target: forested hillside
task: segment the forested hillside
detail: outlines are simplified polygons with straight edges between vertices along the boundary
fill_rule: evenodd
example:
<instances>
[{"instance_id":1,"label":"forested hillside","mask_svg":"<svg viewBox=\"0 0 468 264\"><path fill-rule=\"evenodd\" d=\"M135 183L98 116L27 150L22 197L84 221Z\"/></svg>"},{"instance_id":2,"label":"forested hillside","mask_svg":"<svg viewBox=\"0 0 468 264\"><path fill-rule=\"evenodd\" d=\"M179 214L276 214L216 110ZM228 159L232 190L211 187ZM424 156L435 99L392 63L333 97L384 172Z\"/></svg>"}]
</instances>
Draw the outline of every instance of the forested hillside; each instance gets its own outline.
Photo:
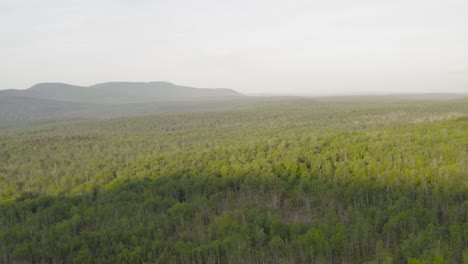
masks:
<instances>
[{"instance_id":1,"label":"forested hillside","mask_svg":"<svg viewBox=\"0 0 468 264\"><path fill-rule=\"evenodd\" d=\"M209 112L164 114L152 116L86 121L72 121L0 130L0 262L9 263L468 263L468 103L467 99L430 101L385 102L336 100L322 101L302 99L267 101L235 109Z\"/></svg>"},{"instance_id":2,"label":"forested hillside","mask_svg":"<svg viewBox=\"0 0 468 264\"><path fill-rule=\"evenodd\" d=\"M157 102L143 103L121 104L91 104L48 100L35 98L11 96L0 96L0 128L4 127L7 122L21 124L33 122L39 123L72 120L95 119L151 115L165 113L204 111L211 111L236 108L248 104L253 104L252 100L227 100L221 101L217 100L190 102Z\"/></svg>"}]
</instances>

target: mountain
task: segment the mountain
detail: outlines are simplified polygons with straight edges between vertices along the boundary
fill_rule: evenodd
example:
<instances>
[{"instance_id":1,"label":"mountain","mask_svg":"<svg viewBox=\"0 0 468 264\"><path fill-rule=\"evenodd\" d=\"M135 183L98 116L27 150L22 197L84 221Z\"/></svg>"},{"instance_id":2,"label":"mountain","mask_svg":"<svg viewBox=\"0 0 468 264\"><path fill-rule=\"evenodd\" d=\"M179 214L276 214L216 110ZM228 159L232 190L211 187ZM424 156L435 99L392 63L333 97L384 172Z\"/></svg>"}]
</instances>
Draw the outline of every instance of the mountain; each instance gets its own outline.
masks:
<instances>
[{"instance_id":1,"label":"mountain","mask_svg":"<svg viewBox=\"0 0 468 264\"><path fill-rule=\"evenodd\" d=\"M236 107L245 103L247 97L231 89L205 89L181 86L166 82L108 82L87 87L71 85L62 83L43 83L37 84L25 90L0 90L0 127L11 124L8 122L55 121L60 120L106 118L145 115L163 113L219 110Z\"/></svg>"},{"instance_id":2,"label":"mountain","mask_svg":"<svg viewBox=\"0 0 468 264\"><path fill-rule=\"evenodd\" d=\"M0 91L0 96L16 96L68 102L88 103L99 104L121 104L151 102L186 101L192 101L241 98L245 96L231 89L214 89L196 88L176 85L168 82L108 82L87 87L71 85L62 83L43 83L37 84L26 90L10 90Z\"/></svg>"}]
</instances>

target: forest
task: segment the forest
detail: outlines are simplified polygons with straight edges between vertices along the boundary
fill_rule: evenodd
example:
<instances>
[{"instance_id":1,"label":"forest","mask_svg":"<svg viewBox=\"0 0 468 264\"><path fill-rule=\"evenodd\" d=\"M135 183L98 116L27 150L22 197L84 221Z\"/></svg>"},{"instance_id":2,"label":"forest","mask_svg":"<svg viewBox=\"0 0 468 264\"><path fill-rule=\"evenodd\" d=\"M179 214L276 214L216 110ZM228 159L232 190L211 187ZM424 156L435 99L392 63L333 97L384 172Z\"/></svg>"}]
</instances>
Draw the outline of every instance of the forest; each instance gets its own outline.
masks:
<instances>
[{"instance_id":1,"label":"forest","mask_svg":"<svg viewBox=\"0 0 468 264\"><path fill-rule=\"evenodd\" d=\"M236 108L88 120L63 120L3 126L0 130L0 263L376 263L468 263L468 99L409 100L355 97L351 98L261 100L244 104L236 104Z\"/></svg>"}]
</instances>

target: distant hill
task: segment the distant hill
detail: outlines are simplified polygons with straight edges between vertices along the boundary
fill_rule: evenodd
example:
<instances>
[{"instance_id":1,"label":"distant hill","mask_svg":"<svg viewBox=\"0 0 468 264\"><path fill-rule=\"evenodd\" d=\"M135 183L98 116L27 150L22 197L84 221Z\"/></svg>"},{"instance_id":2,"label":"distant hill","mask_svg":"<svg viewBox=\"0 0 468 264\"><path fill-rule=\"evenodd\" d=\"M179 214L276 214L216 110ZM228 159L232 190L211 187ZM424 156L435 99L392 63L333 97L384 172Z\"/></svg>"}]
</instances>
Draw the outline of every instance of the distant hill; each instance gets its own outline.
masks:
<instances>
[{"instance_id":1,"label":"distant hill","mask_svg":"<svg viewBox=\"0 0 468 264\"><path fill-rule=\"evenodd\" d=\"M240 98L246 96L230 89L206 89L181 86L166 82L108 82L87 87L77 86L61 83L43 83L37 84L26 90L8 90L0 91L0 97L7 96L26 97L68 102L88 103L99 104L121 104L151 102L186 101L214 100Z\"/></svg>"},{"instance_id":2,"label":"distant hill","mask_svg":"<svg viewBox=\"0 0 468 264\"><path fill-rule=\"evenodd\" d=\"M181 86L166 82L111 82L94 85L89 87L78 86L61 83L43 83L37 84L25 90L0 90L0 122L59 120L120 117L187 111L202 111L215 110L235 107L243 103L243 99L248 97L233 90L227 89L205 89Z\"/></svg>"}]
</instances>

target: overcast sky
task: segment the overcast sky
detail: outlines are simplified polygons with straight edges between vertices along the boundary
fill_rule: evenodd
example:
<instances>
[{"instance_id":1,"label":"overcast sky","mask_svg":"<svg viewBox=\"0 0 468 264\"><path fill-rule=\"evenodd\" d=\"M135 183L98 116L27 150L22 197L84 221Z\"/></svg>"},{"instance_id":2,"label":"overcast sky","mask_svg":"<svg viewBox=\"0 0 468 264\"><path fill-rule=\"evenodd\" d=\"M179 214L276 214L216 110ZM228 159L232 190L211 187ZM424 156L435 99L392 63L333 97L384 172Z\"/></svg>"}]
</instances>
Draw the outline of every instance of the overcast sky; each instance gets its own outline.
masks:
<instances>
[{"instance_id":1,"label":"overcast sky","mask_svg":"<svg viewBox=\"0 0 468 264\"><path fill-rule=\"evenodd\" d=\"M183 85L211 88L226 87L246 93L307 93L311 94L369 92L468 92L468 0L311 0L307 1L201 0L186 1L170 0L0 0L0 89L23 89L40 82L62 82L85 86L108 81L167 81Z\"/></svg>"}]
</instances>

